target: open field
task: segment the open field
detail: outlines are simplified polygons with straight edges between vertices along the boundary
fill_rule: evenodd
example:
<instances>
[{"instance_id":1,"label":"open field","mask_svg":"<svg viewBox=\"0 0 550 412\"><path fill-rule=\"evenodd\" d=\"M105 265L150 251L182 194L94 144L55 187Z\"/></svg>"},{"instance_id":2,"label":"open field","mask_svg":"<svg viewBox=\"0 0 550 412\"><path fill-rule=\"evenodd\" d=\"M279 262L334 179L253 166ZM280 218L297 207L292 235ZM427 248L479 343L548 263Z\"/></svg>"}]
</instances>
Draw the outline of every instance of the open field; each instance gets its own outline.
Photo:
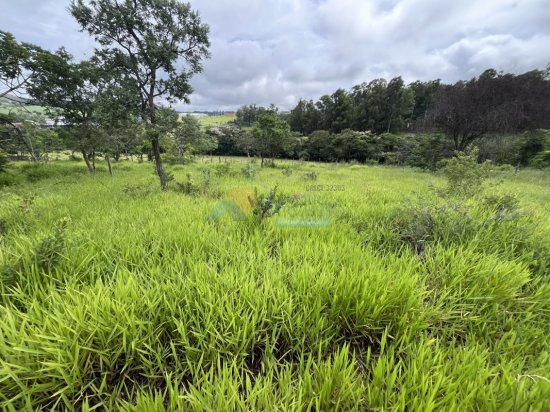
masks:
<instances>
[{"instance_id":1,"label":"open field","mask_svg":"<svg viewBox=\"0 0 550 412\"><path fill-rule=\"evenodd\" d=\"M26 118L34 116L42 117L46 117L46 108L41 106L27 105L16 105L7 103L3 102L5 103L0 104L0 114L6 114L10 113L15 114L21 117Z\"/></svg>"},{"instance_id":2,"label":"open field","mask_svg":"<svg viewBox=\"0 0 550 412\"><path fill-rule=\"evenodd\" d=\"M167 166L174 178L167 193L160 192L151 164L125 160L115 164L111 179L102 164L95 176L88 176L83 162L63 160L40 166L19 163L11 165L12 185L0 188L0 268L2 272L0 312L0 408L7 410L159 410L396 410L403 411L546 410L550 396L550 212L550 173L530 170L496 172L478 196L465 200L439 194L446 183L442 176L397 167L279 162L277 168L261 168L242 159L203 158L191 165ZM262 219L251 214L247 197L269 192L275 185L286 200L278 215ZM247 216L242 220L223 213L211 217L228 201L234 201Z\"/></svg>"},{"instance_id":3,"label":"open field","mask_svg":"<svg viewBox=\"0 0 550 412\"><path fill-rule=\"evenodd\" d=\"M200 118L200 123L204 126L211 126L220 124L224 124L232 121L235 120L235 115L222 115L218 116L211 116L204 118Z\"/></svg>"}]
</instances>

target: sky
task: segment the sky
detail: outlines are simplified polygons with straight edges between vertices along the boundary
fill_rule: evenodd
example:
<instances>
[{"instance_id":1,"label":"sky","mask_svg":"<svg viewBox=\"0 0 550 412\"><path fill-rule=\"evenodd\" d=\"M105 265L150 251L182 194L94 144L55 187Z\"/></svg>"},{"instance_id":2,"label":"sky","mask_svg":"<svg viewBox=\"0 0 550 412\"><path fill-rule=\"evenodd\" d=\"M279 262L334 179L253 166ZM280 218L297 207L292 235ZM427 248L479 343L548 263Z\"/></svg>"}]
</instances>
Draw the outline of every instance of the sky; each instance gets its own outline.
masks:
<instances>
[{"instance_id":1,"label":"sky","mask_svg":"<svg viewBox=\"0 0 550 412\"><path fill-rule=\"evenodd\" d=\"M192 79L193 92L190 105L176 104L177 110L234 110L245 104L267 105L273 102L283 110L291 109L300 98L316 99L339 88L349 89L354 85L380 78L390 79L400 75L406 81L441 79L445 83L475 77L488 68L516 73L545 68L550 61L550 0L192 0L191 4L210 27L211 58L204 62L204 71ZM30 42L51 50L64 46L78 59L93 55L94 43L87 34L79 32L79 27L67 10L70 0L0 0L0 30L11 31L18 40Z\"/></svg>"}]
</instances>

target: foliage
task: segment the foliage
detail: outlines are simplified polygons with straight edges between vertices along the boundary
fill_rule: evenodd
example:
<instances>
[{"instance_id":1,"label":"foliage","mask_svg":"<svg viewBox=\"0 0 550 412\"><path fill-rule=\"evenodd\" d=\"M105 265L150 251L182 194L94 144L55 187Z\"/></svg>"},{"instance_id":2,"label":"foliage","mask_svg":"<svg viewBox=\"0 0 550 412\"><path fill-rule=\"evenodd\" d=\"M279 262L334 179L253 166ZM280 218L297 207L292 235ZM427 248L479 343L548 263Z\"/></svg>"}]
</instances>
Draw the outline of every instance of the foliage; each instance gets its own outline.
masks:
<instances>
[{"instance_id":1,"label":"foliage","mask_svg":"<svg viewBox=\"0 0 550 412\"><path fill-rule=\"evenodd\" d=\"M210 135L204 132L199 121L192 116L188 115L180 119L180 124L175 128L174 135L175 144L174 145L174 152L179 157L183 156L183 152L200 153L212 153L217 147L217 140Z\"/></svg>"},{"instance_id":2,"label":"foliage","mask_svg":"<svg viewBox=\"0 0 550 412\"><path fill-rule=\"evenodd\" d=\"M533 167L542 169L546 168L550 168L550 149L539 153L531 159L530 164Z\"/></svg>"},{"instance_id":3,"label":"foliage","mask_svg":"<svg viewBox=\"0 0 550 412\"><path fill-rule=\"evenodd\" d=\"M481 191L483 182L489 177L490 169L490 162L478 163L478 151L476 147L466 152L460 152L454 157L446 161L443 172L448 182L448 193L452 195L470 197Z\"/></svg>"},{"instance_id":4,"label":"foliage","mask_svg":"<svg viewBox=\"0 0 550 412\"><path fill-rule=\"evenodd\" d=\"M251 162L249 162L241 169L242 175L248 179L253 179L257 176L258 171L257 167Z\"/></svg>"},{"instance_id":5,"label":"foliage","mask_svg":"<svg viewBox=\"0 0 550 412\"><path fill-rule=\"evenodd\" d=\"M192 91L189 81L192 75L202 71L201 60L209 56L208 49L210 44L208 39L209 27L202 22L198 13L192 10L190 4L171 0L162 1L152 0L142 0L119 2L111 0L88 1L82 0L72 0L70 11L77 21L102 47L96 54L104 66L117 70L121 74L113 80L120 87L132 91L138 104L136 109L146 123L155 161L155 168L162 190L166 190L168 181L162 165L159 134L155 127L157 120L155 99L163 98L171 102L179 99L189 103L189 96ZM184 63L184 67L179 67L178 62Z\"/></svg>"},{"instance_id":6,"label":"foliage","mask_svg":"<svg viewBox=\"0 0 550 412\"><path fill-rule=\"evenodd\" d=\"M254 150L262 159L265 157L274 158L283 153L287 140L291 137L290 128L286 122L279 117L276 109L272 107L258 116L258 120L253 129L252 134L254 141Z\"/></svg>"},{"instance_id":7,"label":"foliage","mask_svg":"<svg viewBox=\"0 0 550 412\"><path fill-rule=\"evenodd\" d=\"M263 219L269 218L279 213L281 209L287 202L287 198L283 194L278 191L278 187L274 186L268 193L259 193L256 188L254 198L250 199L253 215Z\"/></svg>"},{"instance_id":8,"label":"foliage","mask_svg":"<svg viewBox=\"0 0 550 412\"><path fill-rule=\"evenodd\" d=\"M6 172L8 165L8 159L6 155L3 151L0 150L0 174L2 174Z\"/></svg>"},{"instance_id":9,"label":"foliage","mask_svg":"<svg viewBox=\"0 0 550 412\"><path fill-rule=\"evenodd\" d=\"M318 179L318 175L317 172L313 171L306 173L303 176L303 177L305 180L309 180L314 181Z\"/></svg>"},{"instance_id":10,"label":"foliage","mask_svg":"<svg viewBox=\"0 0 550 412\"><path fill-rule=\"evenodd\" d=\"M439 87L434 99L434 106L430 115L434 120L435 125L443 131L453 140L455 149L461 151L465 149L473 142L490 132L497 133L506 133L550 127L550 80L543 71L535 70L519 75L499 73L490 68L476 78L466 81L460 81L453 85L443 85Z\"/></svg>"}]
</instances>

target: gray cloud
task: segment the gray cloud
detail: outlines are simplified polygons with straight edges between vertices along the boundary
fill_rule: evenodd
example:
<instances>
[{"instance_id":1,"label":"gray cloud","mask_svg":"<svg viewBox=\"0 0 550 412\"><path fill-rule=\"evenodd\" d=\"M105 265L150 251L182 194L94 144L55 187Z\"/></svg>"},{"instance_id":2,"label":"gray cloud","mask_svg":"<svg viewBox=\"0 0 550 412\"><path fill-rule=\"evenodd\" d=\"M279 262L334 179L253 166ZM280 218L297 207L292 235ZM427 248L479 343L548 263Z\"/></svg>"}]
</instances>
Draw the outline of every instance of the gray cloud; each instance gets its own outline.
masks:
<instances>
[{"instance_id":1,"label":"gray cloud","mask_svg":"<svg viewBox=\"0 0 550 412\"><path fill-rule=\"evenodd\" d=\"M274 103L284 108L291 108L300 97L313 98L375 78L402 75L406 81L440 79L450 82L474 76L490 67L504 71L519 72L545 67L550 60L550 8L547 0L463 0L459 1L417 0L196 0L191 2L211 28L212 58L204 63L205 71L191 81L196 92L191 96L192 105L177 107L185 110L216 109L233 109L247 103L269 104ZM69 1L53 0L0 0L0 28L14 33L17 38L52 49L63 45L77 57L89 56L94 45L87 35L78 32L78 27L66 10Z\"/></svg>"}]
</instances>

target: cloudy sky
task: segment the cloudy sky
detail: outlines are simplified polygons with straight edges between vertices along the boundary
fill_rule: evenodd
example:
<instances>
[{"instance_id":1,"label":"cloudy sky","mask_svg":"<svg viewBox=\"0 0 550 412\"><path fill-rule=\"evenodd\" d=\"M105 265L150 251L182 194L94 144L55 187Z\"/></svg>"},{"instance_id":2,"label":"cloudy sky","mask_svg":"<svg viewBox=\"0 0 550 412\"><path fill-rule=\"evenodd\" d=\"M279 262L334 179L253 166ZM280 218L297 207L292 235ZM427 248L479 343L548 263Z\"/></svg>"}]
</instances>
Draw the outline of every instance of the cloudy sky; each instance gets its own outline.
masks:
<instances>
[{"instance_id":1,"label":"cloudy sky","mask_svg":"<svg viewBox=\"0 0 550 412\"><path fill-rule=\"evenodd\" d=\"M406 81L440 79L447 82L473 77L487 68L519 73L536 68L544 68L550 61L550 0L191 0L192 5L211 28L212 58L206 62L204 72L193 79L195 93L191 96L192 104L176 107L181 110L233 109L248 103L266 104L273 103L288 110L302 97L315 99L340 87L345 88L380 77L390 78L401 74ZM67 11L69 0L0 0L0 29L10 31L20 40L31 42L52 50L63 45L76 56L85 57L92 53L94 45L87 35L82 33Z\"/></svg>"}]
</instances>

